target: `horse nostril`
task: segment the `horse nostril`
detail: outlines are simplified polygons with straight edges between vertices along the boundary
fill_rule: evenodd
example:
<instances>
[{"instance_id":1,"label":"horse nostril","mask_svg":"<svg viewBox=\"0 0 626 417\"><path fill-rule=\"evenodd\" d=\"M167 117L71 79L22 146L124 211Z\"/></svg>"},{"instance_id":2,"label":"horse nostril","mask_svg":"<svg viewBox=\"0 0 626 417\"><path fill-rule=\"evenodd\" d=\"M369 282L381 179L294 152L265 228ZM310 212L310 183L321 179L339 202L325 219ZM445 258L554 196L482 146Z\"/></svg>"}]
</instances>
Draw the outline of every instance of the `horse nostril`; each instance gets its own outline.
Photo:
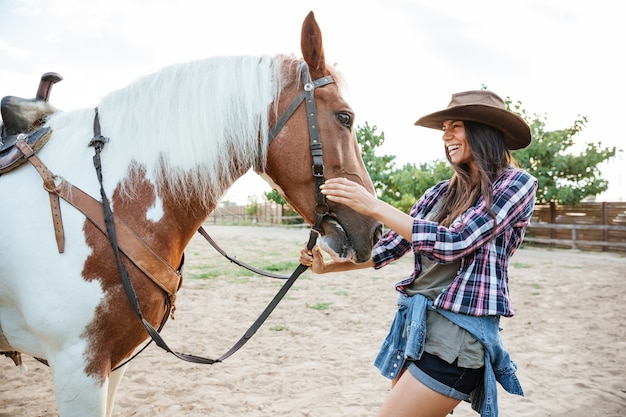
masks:
<instances>
[{"instance_id":1,"label":"horse nostril","mask_svg":"<svg viewBox=\"0 0 626 417\"><path fill-rule=\"evenodd\" d=\"M375 228L373 238L373 244L376 245L376 244L380 239L381 238L383 229L382 224L380 224Z\"/></svg>"}]
</instances>

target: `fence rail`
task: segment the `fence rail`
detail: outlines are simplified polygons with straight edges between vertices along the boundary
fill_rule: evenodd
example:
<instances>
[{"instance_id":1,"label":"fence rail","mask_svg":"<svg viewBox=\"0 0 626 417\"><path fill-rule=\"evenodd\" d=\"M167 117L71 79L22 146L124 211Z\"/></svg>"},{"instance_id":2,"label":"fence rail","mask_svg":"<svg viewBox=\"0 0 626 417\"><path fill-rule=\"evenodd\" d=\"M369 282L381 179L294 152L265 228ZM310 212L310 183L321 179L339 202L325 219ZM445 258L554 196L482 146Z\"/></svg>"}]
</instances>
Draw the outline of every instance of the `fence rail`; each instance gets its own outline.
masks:
<instances>
[{"instance_id":1,"label":"fence rail","mask_svg":"<svg viewBox=\"0 0 626 417\"><path fill-rule=\"evenodd\" d=\"M558 205L554 203L535 206L533 217L527 231L524 241L528 243L578 249L626 252L626 202L583 202L576 205Z\"/></svg>"},{"instance_id":2,"label":"fence rail","mask_svg":"<svg viewBox=\"0 0 626 417\"><path fill-rule=\"evenodd\" d=\"M584 202L577 205L567 206L554 204L536 205L531 222L526 232L525 243L540 245L548 245L553 247L620 252L626 253L626 202ZM267 203L256 206L254 211L248 206L240 206L220 207L206 220L210 224L248 224L273 225L291 227L305 227L306 223L293 211L287 207L278 205L274 203Z\"/></svg>"},{"instance_id":3,"label":"fence rail","mask_svg":"<svg viewBox=\"0 0 626 417\"><path fill-rule=\"evenodd\" d=\"M626 236L626 226L602 225L568 224L531 223L528 228L528 232L524 239L524 242L533 243L539 243L555 245L567 245L574 249L584 248L590 246L599 246L605 248L620 248L626 250L626 242L602 240L591 240L579 238L579 231L585 231L592 230L606 232L618 232ZM532 236L533 232L540 229L554 231L559 231L561 230L570 231L571 235L571 239Z\"/></svg>"},{"instance_id":4,"label":"fence rail","mask_svg":"<svg viewBox=\"0 0 626 417\"><path fill-rule=\"evenodd\" d=\"M222 214L212 215L205 222L209 224L237 224L241 223L246 224L253 224L279 226L290 227L305 227L309 225L303 221L302 216L296 215L289 216L271 215L273 216L261 215L235 214L232 213L228 214L220 213Z\"/></svg>"}]
</instances>

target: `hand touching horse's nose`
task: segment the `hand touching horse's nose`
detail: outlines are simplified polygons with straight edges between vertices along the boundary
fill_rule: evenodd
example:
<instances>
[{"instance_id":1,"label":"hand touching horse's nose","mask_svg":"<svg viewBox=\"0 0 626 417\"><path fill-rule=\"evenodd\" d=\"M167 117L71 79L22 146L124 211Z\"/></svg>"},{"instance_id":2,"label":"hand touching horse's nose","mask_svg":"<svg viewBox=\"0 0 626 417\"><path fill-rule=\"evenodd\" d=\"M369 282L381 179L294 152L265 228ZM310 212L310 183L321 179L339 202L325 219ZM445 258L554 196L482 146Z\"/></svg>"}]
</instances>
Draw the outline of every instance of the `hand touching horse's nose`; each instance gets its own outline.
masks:
<instances>
[{"instance_id":1,"label":"hand touching horse's nose","mask_svg":"<svg viewBox=\"0 0 626 417\"><path fill-rule=\"evenodd\" d=\"M374 208L378 199L367 191L364 187L357 183L344 178L335 178L327 180L320 188L322 192L328 200L345 205L362 214L370 216L374 215Z\"/></svg>"}]
</instances>

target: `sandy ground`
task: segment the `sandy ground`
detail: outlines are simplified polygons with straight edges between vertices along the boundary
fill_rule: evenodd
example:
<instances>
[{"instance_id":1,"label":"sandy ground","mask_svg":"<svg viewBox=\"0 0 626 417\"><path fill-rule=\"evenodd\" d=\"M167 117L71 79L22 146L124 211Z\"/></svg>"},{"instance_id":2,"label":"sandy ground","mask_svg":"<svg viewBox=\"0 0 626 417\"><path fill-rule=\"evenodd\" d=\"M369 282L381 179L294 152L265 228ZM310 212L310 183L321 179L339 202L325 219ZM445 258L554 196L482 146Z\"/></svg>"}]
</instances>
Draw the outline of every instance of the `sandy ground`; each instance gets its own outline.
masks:
<instances>
[{"instance_id":1,"label":"sandy ground","mask_svg":"<svg viewBox=\"0 0 626 417\"><path fill-rule=\"evenodd\" d=\"M242 350L221 364L211 366L186 363L152 345L129 365L120 387L113 416L359 416L373 416L389 391L389 382L371 365L396 310L393 283L411 272L412 260L407 257L379 271L369 270L319 276L306 271L264 325ZM518 374L527 396L518 398L499 391L500 416L626 417L626 255L526 248L515 254L510 269L512 296L518 315L502 321L504 342L520 368ZM283 282L252 275L224 259L198 236L188 248L185 284L178 295L176 319L167 323L162 336L174 350L215 358L221 355L242 335L274 295ZM260 268L282 265L291 269L308 234L307 229L207 226L209 232L227 252ZM21 375L9 360L0 358L0 417L56 417L50 369L27 357L28 373ZM454 417L478 416L465 402L455 409Z\"/></svg>"}]
</instances>

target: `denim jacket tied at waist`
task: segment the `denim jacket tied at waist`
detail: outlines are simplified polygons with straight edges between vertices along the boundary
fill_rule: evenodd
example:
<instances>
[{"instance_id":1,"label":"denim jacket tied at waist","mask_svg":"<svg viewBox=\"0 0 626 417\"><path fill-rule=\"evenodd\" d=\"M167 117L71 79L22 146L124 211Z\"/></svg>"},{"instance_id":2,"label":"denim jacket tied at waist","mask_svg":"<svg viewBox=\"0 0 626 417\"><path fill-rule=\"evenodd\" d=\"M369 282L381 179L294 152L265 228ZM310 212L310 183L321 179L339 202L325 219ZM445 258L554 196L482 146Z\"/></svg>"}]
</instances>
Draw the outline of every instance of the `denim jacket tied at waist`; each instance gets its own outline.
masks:
<instances>
[{"instance_id":1,"label":"denim jacket tied at waist","mask_svg":"<svg viewBox=\"0 0 626 417\"><path fill-rule=\"evenodd\" d=\"M497 392L496 381L510 394L524 395L520 384L515 374L517 367L503 346L499 332L499 317L492 316L474 317L439 309L435 310L460 327L468 331L483 344L485 352L485 366L483 390L475 390L470 397L473 409L480 412L481 417L498 417ZM424 350L424 344L426 332L426 313L428 309L432 310L432 300L418 294L410 298L402 294L398 298L398 309L390 330L375 361L375 365L380 371L382 375L390 379L396 378L404 366L406 360L416 360L420 359Z\"/></svg>"}]
</instances>

